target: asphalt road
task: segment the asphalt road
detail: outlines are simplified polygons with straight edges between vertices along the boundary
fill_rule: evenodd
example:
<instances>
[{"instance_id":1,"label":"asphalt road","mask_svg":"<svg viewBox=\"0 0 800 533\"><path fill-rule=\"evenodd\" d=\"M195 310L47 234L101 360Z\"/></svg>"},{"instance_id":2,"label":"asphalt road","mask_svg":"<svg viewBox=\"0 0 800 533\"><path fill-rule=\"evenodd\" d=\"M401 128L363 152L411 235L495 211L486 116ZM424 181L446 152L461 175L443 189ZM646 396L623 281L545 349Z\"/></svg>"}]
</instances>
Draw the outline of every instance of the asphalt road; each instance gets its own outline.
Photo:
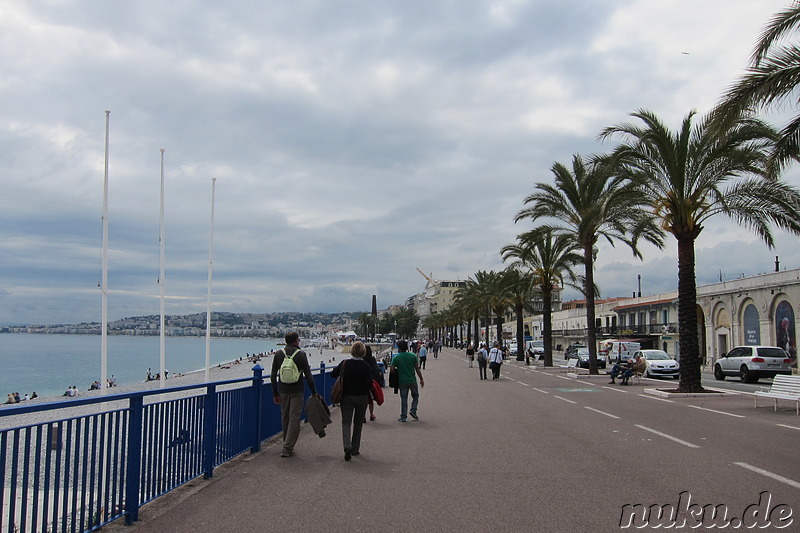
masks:
<instances>
[{"instance_id":1,"label":"asphalt road","mask_svg":"<svg viewBox=\"0 0 800 533\"><path fill-rule=\"evenodd\" d=\"M199 481L142 509L136 530L173 532L250 531L452 531L599 532L620 530L620 526L668 526L670 505L676 508L675 520L689 519L685 526L667 528L674 531L731 530L753 523L762 531L800 531L800 463L797 459L800 425L792 404L775 412L771 407L754 409L752 395L664 399L644 392L653 385L674 388L673 380L629 386L609 385L607 376L570 379L563 370L526 366L513 360L503 365L501 381L478 381L478 368L469 368L462 351L445 349L438 359L428 358L418 422L398 423L399 398L386 389L386 403L377 409L378 420L365 426L361 455L344 462L337 409L327 437L321 440L304 427L293 458L281 459L277 442L220 470L211 481ZM690 528L692 519L705 519L699 527ZM657 510L664 509L667 517L657 519ZM639 522L629 520L636 510Z\"/></svg>"}]
</instances>

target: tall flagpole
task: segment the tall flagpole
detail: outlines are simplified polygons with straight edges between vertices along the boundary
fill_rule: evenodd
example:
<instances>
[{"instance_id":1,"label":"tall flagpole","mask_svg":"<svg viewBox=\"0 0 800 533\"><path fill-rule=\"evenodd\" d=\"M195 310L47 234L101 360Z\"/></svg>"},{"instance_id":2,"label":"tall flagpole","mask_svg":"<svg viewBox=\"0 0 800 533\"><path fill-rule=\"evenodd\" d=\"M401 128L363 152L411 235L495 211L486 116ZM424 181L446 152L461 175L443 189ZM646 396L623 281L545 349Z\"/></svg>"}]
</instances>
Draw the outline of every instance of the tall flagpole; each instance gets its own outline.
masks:
<instances>
[{"instance_id":1,"label":"tall flagpole","mask_svg":"<svg viewBox=\"0 0 800 533\"><path fill-rule=\"evenodd\" d=\"M159 263L160 269L159 275L160 295L160 386L162 389L165 385L166 374L165 369L165 253L164 230L164 156L165 148L160 148L161 158L160 193L160 230L159 234L160 252L160 259Z\"/></svg>"},{"instance_id":2,"label":"tall flagpole","mask_svg":"<svg viewBox=\"0 0 800 533\"><path fill-rule=\"evenodd\" d=\"M209 245L208 280L208 297L207 301L206 334L205 369L205 382L210 382L210 344L211 322L211 295L212 267L213 263L212 259L214 227L214 213L215 191L215 186L216 178L212 178L211 218L210 240Z\"/></svg>"},{"instance_id":3,"label":"tall flagpole","mask_svg":"<svg viewBox=\"0 0 800 533\"><path fill-rule=\"evenodd\" d=\"M107 294L108 282L107 278L108 270L108 193L109 145L109 133L110 111L106 109L105 132L105 152L104 175L103 201L102 212L102 271L101 292L102 308L101 312L102 316L101 325L101 394L106 394L107 386L107 376L108 372L107 363L108 350L107 349L107 333L108 327L107 310Z\"/></svg>"}]
</instances>

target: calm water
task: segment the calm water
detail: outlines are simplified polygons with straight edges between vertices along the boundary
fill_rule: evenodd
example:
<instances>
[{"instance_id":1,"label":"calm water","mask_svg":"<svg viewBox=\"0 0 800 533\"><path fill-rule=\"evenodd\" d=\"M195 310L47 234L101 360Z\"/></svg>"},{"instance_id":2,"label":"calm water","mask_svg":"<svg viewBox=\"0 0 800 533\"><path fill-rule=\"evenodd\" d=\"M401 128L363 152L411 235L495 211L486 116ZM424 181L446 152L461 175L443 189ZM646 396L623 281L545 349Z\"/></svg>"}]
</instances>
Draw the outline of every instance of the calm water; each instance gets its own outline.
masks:
<instances>
[{"instance_id":1,"label":"calm water","mask_svg":"<svg viewBox=\"0 0 800 533\"><path fill-rule=\"evenodd\" d=\"M8 392L30 393L35 390L40 396L61 395L68 386L76 385L80 391L86 390L92 382L100 379L101 351L101 335L66 335L0 334L0 397L4 398ZM119 385L144 381L149 367L155 375L160 367L160 337L108 336L108 376L114 375ZM178 372L182 373L205 368L205 338L195 337L168 337L165 342L166 367L171 374ZM263 339L211 339L210 359L213 365L256 353L267 352L278 347L277 340Z\"/></svg>"}]
</instances>

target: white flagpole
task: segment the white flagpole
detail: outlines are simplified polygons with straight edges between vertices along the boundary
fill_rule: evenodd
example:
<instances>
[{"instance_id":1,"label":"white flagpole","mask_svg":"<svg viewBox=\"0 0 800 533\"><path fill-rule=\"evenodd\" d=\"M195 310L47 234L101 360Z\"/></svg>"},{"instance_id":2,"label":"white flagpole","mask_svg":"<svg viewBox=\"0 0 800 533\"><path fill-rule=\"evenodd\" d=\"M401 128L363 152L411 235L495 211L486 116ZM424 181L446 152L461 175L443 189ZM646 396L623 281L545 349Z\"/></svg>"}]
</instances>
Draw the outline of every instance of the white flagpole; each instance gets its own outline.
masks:
<instances>
[{"instance_id":1,"label":"white flagpole","mask_svg":"<svg viewBox=\"0 0 800 533\"><path fill-rule=\"evenodd\" d=\"M160 193L160 230L159 234L160 252L160 259L159 263L160 269L159 275L160 295L160 388L165 387L166 372L165 371L165 253L164 230L164 156L165 148L160 148L161 158Z\"/></svg>"},{"instance_id":2,"label":"white flagpole","mask_svg":"<svg viewBox=\"0 0 800 533\"><path fill-rule=\"evenodd\" d=\"M215 186L216 178L212 178L211 218L211 223L209 249L208 280L208 288L206 332L205 370L205 382L210 382L210 338L211 328L210 324L211 318L211 301L212 261L214 226L214 214Z\"/></svg>"},{"instance_id":3,"label":"white flagpole","mask_svg":"<svg viewBox=\"0 0 800 533\"><path fill-rule=\"evenodd\" d=\"M105 152L102 218L103 227L102 234L102 273L101 292L102 308L101 313L102 317L101 322L101 394L106 394L107 386L107 376L108 372L107 363L108 350L107 349L107 335L108 327L107 310L108 240L108 193L109 145L109 133L110 111L106 109L105 134Z\"/></svg>"}]
</instances>

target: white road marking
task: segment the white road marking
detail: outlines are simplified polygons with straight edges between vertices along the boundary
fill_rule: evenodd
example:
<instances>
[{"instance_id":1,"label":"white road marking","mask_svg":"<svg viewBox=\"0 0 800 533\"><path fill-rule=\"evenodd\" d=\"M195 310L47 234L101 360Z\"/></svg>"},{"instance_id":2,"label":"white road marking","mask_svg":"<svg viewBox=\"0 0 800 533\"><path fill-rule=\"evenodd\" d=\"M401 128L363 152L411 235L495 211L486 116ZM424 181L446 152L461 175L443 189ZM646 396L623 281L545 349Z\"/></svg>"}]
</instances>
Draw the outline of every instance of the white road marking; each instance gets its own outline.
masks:
<instances>
[{"instance_id":1,"label":"white road marking","mask_svg":"<svg viewBox=\"0 0 800 533\"><path fill-rule=\"evenodd\" d=\"M569 403L573 404L577 404L577 402L567 399L557 395L554 395L554 397Z\"/></svg>"},{"instance_id":2,"label":"white road marking","mask_svg":"<svg viewBox=\"0 0 800 533\"><path fill-rule=\"evenodd\" d=\"M638 394L638 396L656 400L669 403L674 403L674 401L649 395L643 394Z\"/></svg>"},{"instance_id":3,"label":"white road marking","mask_svg":"<svg viewBox=\"0 0 800 533\"><path fill-rule=\"evenodd\" d=\"M800 482L787 478L771 472L751 465L747 463L741 462L735 462L735 464L749 470L762 475L773 479L788 485L796 489L800 489Z\"/></svg>"},{"instance_id":4,"label":"white road marking","mask_svg":"<svg viewBox=\"0 0 800 533\"><path fill-rule=\"evenodd\" d=\"M516 382L524 386L529 387L530 385L526 383L520 382L522 381L518 381Z\"/></svg>"},{"instance_id":5,"label":"white road marking","mask_svg":"<svg viewBox=\"0 0 800 533\"><path fill-rule=\"evenodd\" d=\"M626 393L627 391L622 389L608 386L602 386L602 388L615 391L616 392Z\"/></svg>"},{"instance_id":6,"label":"white road marking","mask_svg":"<svg viewBox=\"0 0 800 533\"><path fill-rule=\"evenodd\" d=\"M550 394L549 392L538 388L533 387L535 388L532 389L545 394Z\"/></svg>"},{"instance_id":7,"label":"white road marking","mask_svg":"<svg viewBox=\"0 0 800 533\"><path fill-rule=\"evenodd\" d=\"M620 419L620 417L605 412L588 406L583 406L587 409L592 411L606 416L612 418L616 419Z\"/></svg>"},{"instance_id":8,"label":"white road marking","mask_svg":"<svg viewBox=\"0 0 800 533\"><path fill-rule=\"evenodd\" d=\"M782 424L777 424L778 426L787 428L791 429L800 430L800 427L798 427Z\"/></svg>"},{"instance_id":9,"label":"white road marking","mask_svg":"<svg viewBox=\"0 0 800 533\"><path fill-rule=\"evenodd\" d=\"M660 436L667 439L685 446L692 448L700 448L700 446L682 440L672 436L644 426L636 424L638 425L634 426Z\"/></svg>"},{"instance_id":10,"label":"white road marking","mask_svg":"<svg viewBox=\"0 0 800 533\"><path fill-rule=\"evenodd\" d=\"M743 415L739 415L725 412L717 410L711 409L706 408L694 405L688 405L688 407L715 413L739 418L747 418Z\"/></svg>"}]
</instances>

